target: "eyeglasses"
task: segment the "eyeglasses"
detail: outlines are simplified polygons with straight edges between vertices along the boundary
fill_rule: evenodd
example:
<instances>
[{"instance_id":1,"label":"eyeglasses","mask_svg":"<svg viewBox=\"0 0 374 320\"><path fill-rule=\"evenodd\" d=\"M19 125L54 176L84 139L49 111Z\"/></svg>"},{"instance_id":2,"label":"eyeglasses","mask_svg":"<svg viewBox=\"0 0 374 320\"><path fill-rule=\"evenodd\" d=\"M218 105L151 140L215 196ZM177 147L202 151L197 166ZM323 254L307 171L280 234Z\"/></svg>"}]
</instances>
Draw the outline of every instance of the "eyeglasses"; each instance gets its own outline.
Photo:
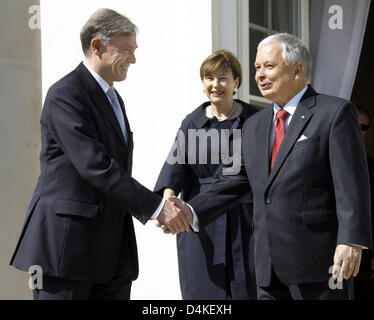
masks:
<instances>
[{"instance_id":1,"label":"eyeglasses","mask_svg":"<svg viewBox=\"0 0 374 320\"><path fill-rule=\"evenodd\" d=\"M361 124L360 125L361 131L365 131L364 132L368 130L370 127L369 125Z\"/></svg>"}]
</instances>

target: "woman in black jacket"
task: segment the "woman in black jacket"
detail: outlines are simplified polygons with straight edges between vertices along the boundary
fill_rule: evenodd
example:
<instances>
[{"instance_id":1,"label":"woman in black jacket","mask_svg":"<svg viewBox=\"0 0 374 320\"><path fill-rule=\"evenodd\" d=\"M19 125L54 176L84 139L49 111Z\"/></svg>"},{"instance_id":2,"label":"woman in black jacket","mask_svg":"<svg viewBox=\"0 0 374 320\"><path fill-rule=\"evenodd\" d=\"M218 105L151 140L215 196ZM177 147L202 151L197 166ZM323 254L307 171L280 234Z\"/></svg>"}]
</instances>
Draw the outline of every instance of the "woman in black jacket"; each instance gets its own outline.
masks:
<instances>
[{"instance_id":1,"label":"woman in black jacket","mask_svg":"<svg viewBox=\"0 0 374 320\"><path fill-rule=\"evenodd\" d=\"M241 129L246 119L256 112L257 108L233 97L242 83L242 73L239 61L228 51L220 50L208 57L201 66L200 73L205 93L209 99L190 114L183 120L174 145L160 173L155 189L166 198L181 194L183 200L187 201L195 195L206 189L219 174L235 174L240 167L240 151ZM253 259L252 210L253 206L251 194L247 194L233 209L197 233L181 233L177 237L179 272L183 300L196 300L213 299L217 300L236 299L256 299L256 290Z\"/></svg>"}]
</instances>

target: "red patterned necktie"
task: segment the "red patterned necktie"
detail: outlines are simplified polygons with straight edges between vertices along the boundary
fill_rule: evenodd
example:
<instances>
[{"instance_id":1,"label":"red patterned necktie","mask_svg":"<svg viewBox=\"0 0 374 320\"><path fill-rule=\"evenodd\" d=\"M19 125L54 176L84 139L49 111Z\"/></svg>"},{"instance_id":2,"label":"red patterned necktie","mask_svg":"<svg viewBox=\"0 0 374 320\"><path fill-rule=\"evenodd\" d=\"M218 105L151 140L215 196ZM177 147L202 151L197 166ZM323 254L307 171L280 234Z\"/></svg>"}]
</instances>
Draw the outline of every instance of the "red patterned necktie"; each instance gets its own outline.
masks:
<instances>
[{"instance_id":1,"label":"red patterned necktie","mask_svg":"<svg viewBox=\"0 0 374 320\"><path fill-rule=\"evenodd\" d=\"M277 155L281 144L285 134L285 121L289 115L289 113L282 109L277 112L276 117L275 136L272 150L271 163L271 168L272 170Z\"/></svg>"}]
</instances>

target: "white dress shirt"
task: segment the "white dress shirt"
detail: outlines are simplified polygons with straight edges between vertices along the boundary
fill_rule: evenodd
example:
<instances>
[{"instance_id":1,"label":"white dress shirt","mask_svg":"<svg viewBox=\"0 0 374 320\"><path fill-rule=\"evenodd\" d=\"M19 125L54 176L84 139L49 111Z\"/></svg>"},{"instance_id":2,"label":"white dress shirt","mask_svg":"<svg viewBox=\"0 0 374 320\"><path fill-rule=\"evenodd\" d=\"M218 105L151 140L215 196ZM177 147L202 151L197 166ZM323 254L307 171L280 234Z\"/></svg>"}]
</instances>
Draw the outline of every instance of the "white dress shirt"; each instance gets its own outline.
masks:
<instances>
[{"instance_id":1,"label":"white dress shirt","mask_svg":"<svg viewBox=\"0 0 374 320\"><path fill-rule=\"evenodd\" d=\"M99 75L84 61L83 64L95 79L98 83L104 92L107 96L109 102L112 104L110 97L107 94L108 91L110 87L110 85Z\"/></svg>"}]
</instances>

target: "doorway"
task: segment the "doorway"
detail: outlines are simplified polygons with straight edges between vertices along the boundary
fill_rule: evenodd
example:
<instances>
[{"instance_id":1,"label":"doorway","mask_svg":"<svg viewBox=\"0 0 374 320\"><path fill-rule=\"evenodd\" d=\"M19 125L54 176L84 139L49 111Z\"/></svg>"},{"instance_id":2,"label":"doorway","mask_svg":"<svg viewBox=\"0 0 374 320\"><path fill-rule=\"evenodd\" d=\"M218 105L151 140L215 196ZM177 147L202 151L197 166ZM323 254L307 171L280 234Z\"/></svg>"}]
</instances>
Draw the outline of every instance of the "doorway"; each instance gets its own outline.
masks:
<instances>
[{"instance_id":1,"label":"doorway","mask_svg":"<svg viewBox=\"0 0 374 320\"><path fill-rule=\"evenodd\" d=\"M374 83L374 1L371 1L370 9L368 17L365 35L358 68L352 93L351 100L355 105L361 106L367 109L371 115L371 127L369 130L367 142L367 149L370 156L374 159Z\"/></svg>"}]
</instances>

